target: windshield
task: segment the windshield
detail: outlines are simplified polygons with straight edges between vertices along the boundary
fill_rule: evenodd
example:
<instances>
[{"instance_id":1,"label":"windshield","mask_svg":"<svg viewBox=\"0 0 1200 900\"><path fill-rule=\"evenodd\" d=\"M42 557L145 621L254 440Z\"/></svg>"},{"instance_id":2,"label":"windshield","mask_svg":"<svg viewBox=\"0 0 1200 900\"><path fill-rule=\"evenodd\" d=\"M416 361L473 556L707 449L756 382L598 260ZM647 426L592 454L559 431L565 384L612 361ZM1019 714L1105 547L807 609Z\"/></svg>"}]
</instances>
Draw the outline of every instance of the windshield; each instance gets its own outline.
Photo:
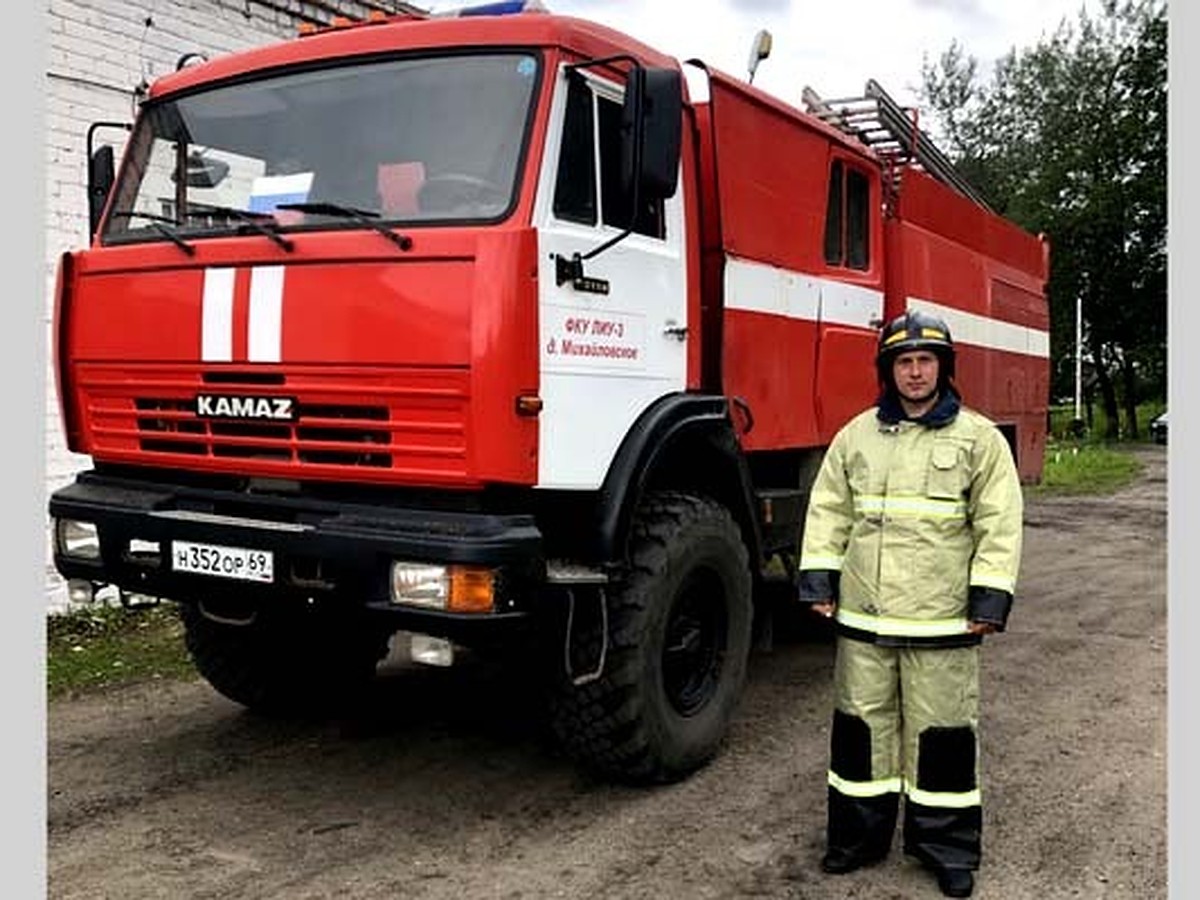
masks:
<instances>
[{"instance_id":1,"label":"windshield","mask_svg":"<svg viewBox=\"0 0 1200 900\"><path fill-rule=\"evenodd\" d=\"M293 73L220 87L147 106L128 146L126 161L104 232L104 239L157 241L263 230L341 227L361 228L374 221L435 222L497 220L512 206L539 63L532 54L506 53L395 60Z\"/></svg>"}]
</instances>

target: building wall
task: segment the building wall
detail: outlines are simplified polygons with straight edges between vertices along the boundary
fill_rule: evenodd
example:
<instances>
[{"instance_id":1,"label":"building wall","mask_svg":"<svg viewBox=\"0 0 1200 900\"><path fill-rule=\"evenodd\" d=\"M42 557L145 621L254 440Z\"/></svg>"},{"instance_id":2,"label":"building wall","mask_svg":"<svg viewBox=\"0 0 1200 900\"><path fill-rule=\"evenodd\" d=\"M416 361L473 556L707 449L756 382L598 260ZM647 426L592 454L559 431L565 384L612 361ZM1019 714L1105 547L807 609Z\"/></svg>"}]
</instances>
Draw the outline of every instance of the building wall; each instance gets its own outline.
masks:
<instances>
[{"instance_id":1,"label":"building wall","mask_svg":"<svg viewBox=\"0 0 1200 900\"><path fill-rule=\"evenodd\" d=\"M201 53L210 59L226 53L293 37L302 23L326 24L337 14L361 19L372 11L395 12L414 7L391 0L48 0L46 50L46 187L45 332L47 361L45 442L47 494L70 482L89 460L66 450L55 393L50 329L57 262L62 253L88 244L86 133L92 122L133 122L139 89L172 70L186 53ZM52 567L50 523L46 517L46 587L48 612L67 610L66 587ZM95 142L119 144L124 132L117 128L96 131Z\"/></svg>"}]
</instances>

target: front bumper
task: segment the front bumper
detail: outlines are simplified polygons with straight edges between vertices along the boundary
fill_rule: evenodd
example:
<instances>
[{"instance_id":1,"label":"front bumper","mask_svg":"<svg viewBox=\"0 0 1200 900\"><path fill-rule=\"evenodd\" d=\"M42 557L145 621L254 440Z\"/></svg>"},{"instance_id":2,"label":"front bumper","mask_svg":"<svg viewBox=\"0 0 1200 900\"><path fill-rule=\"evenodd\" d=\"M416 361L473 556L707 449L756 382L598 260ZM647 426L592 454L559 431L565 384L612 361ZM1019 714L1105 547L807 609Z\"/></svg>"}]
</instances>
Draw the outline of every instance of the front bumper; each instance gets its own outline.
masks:
<instances>
[{"instance_id":1,"label":"front bumper","mask_svg":"<svg viewBox=\"0 0 1200 900\"><path fill-rule=\"evenodd\" d=\"M332 604L393 622L395 627L470 642L525 626L537 610L537 595L545 574L541 535L531 515L452 512L331 501L301 496L267 495L106 475L92 471L51 495L48 512L55 518L93 522L99 531L100 559L92 560L65 557L55 546L54 563L63 577L116 585L123 590L185 602L219 599L248 605L297 602ZM489 613L455 613L393 604L389 598L389 565L395 560L488 566L496 570L496 608ZM170 541L181 540L271 551L275 558L273 583L263 584L171 571Z\"/></svg>"}]
</instances>

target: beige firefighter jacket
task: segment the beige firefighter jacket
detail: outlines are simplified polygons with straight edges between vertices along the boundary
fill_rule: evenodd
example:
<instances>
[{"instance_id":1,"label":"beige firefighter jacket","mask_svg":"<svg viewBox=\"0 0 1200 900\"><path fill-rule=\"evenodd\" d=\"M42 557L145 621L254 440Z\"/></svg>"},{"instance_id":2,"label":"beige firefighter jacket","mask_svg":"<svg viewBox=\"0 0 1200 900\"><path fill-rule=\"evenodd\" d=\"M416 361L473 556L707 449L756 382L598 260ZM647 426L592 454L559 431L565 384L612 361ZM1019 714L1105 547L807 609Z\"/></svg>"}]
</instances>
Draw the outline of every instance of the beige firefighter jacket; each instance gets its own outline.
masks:
<instances>
[{"instance_id":1,"label":"beige firefighter jacket","mask_svg":"<svg viewBox=\"0 0 1200 900\"><path fill-rule=\"evenodd\" d=\"M827 451L812 490L801 545L799 596L804 601L836 600L839 631L878 643L905 645L973 643L978 639L966 638L968 620L991 622L1003 630L1015 588L1021 555L1023 499L1018 475L1006 440L990 420L964 406L950 423L934 428L911 421L884 423L874 407L856 416L838 432Z\"/></svg>"}]
</instances>

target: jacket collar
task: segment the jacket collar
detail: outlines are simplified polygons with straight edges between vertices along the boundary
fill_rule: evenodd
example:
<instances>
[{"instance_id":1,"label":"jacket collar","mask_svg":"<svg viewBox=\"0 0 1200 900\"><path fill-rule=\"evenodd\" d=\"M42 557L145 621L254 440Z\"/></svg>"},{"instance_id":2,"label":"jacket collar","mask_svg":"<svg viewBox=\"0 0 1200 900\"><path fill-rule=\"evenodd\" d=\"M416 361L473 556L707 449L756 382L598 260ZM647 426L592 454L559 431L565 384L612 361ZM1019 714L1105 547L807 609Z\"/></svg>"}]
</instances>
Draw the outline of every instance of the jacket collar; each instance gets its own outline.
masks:
<instances>
[{"instance_id":1,"label":"jacket collar","mask_svg":"<svg viewBox=\"0 0 1200 900\"><path fill-rule=\"evenodd\" d=\"M906 420L931 428L941 428L953 422L961 408L961 397L953 387L947 385L943 388L935 405L920 417L911 419L906 415L894 390L886 390L880 397L877 403L877 417L883 424L894 425Z\"/></svg>"}]
</instances>

